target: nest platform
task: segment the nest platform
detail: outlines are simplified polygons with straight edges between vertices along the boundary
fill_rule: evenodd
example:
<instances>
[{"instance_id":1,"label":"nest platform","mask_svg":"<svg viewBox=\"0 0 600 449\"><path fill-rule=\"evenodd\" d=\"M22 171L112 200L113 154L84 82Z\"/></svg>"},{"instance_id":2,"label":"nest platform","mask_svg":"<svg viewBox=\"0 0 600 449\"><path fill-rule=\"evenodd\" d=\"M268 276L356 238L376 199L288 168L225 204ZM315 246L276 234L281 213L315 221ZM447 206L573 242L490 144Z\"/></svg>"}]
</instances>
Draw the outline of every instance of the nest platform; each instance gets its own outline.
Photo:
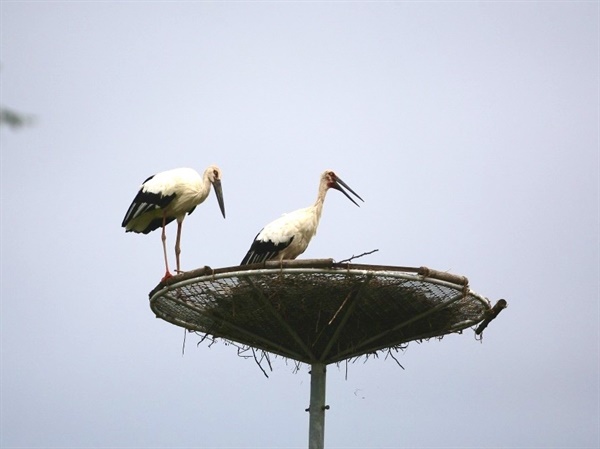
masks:
<instances>
[{"instance_id":1,"label":"nest platform","mask_svg":"<svg viewBox=\"0 0 600 449\"><path fill-rule=\"evenodd\" d=\"M326 365L392 348L401 348L411 341L431 338L459 332L483 322L487 325L494 311L488 299L470 290L467 278L422 267L418 268L337 263L330 259L272 262L215 269L205 267L175 276L158 285L150 294L150 307L157 317L178 326L309 364Z\"/></svg>"}]
</instances>

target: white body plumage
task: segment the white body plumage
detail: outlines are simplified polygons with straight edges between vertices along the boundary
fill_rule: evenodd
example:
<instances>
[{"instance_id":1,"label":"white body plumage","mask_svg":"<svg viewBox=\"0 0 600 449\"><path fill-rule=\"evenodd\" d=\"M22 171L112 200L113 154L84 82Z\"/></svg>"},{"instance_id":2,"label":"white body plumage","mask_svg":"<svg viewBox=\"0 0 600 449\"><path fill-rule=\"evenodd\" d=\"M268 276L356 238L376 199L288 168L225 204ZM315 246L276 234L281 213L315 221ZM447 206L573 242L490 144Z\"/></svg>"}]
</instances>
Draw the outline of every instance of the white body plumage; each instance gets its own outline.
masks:
<instances>
[{"instance_id":1,"label":"white body plumage","mask_svg":"<svg viewBox=\"0 0 600 449\"><path fill-rule=\"evenodd\" d=\"M167 216L167 223L176 219L182 218L187 214L193 212L194 208L205 200L209 194L211 184L207 178L203 183L203 178L194 170L190 168L178 168L159 173L149 178L141 185L138 195L131 205L125 217L123 224L127 232L148 233L162 226L163 214Z\"/></svg>"},{"instance_id":2,"label":"white body plumage","mask_svg":"<svg viewBox=\"0 0 600 449\"><path fill-rule=\"evenodd\" d=\"M295 259L306 250L311 240L316 234L322 211L322 202L320 207L312 206L294 211L284 215L265 226L261 232L257 235L256 240L264 242L272 242L275 246L282 245L288 245L277 253L276 260L291 259Z\"/></svg>"}]
</instances>

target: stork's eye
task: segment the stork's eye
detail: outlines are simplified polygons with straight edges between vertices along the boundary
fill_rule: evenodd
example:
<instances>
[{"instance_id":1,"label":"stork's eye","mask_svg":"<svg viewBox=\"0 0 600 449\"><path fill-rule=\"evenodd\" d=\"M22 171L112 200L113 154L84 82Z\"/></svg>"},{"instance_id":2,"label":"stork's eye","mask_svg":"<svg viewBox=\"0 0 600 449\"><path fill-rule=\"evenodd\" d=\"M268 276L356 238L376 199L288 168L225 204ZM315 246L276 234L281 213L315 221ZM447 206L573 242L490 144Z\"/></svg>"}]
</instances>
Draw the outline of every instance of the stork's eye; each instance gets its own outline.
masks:
<instances>
[{"instance_id":1,"label":"stork's eye","mask_svg":"<svg viewBox=\"0 0 600 449\"><path fill-rule=\"evenodd\" d=\"M213 175L215 179L218 179L219 178L218 173L218 171L217 170L213 170Z\"/></svg>"}]
</instances>

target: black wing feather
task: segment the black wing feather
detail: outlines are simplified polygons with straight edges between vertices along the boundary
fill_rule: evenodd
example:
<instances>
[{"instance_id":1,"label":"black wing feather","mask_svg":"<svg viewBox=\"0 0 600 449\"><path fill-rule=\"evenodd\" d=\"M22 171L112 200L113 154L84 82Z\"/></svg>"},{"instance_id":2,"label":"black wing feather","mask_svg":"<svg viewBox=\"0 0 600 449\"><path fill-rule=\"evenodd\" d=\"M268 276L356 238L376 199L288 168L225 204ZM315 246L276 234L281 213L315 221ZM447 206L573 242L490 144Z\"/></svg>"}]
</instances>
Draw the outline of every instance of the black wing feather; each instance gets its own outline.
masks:
<instances>
[{"instance_id":1,"label":"black wing feather","mask_svg":"<svg viewBox=\"0 0 600 449\"><path fill-rule=\"evenodd\" d=\"M144 234L148 234L149 232L153 231L162 227L163 223L163 219L162 218L158 218L153 220L141 231L138 231L140 232ZM175 220L175 217L167 217L165 221L165 226ZM135 232L139 232L137 231L135 231L131 230L132 231ZM126 232L130 232L130 231L126 231Z\"/></svg>"},{"instance_id":2,"label":"black wing feather","mask_svg":"<svg viewBox=\"0 0 600 449\"><path fill-rule=\"evenodd\" d=\"M122 227L126 227L130 222L145 213L152 210L161 209L167 206L175 198L176 194L174 193L170 195L161 195L161 194L148 191L144 191L143 186L137 194L124 217L122 224ZM159 225L146 228L147 229L142 232L147 233L163 225L161 218ZM168 222L172 221L174 218L168 218ZM146 182L154 177L149 177L145 182Z\"/></svg>"},{"instance_id":3,"label":"black wing feather","mask_svg":"<svg viewBox=\"0 0 600 449\"><path fill-rule=\"evenodd\" d=\"M241 265L247 265L255 263L260 263L275 258L280 252L291 244L293 237L290 240L276 244L271 241L262 241L257 239L259 233L253 242L248 252L240 264Z\"/></svg>"}]
</instances>

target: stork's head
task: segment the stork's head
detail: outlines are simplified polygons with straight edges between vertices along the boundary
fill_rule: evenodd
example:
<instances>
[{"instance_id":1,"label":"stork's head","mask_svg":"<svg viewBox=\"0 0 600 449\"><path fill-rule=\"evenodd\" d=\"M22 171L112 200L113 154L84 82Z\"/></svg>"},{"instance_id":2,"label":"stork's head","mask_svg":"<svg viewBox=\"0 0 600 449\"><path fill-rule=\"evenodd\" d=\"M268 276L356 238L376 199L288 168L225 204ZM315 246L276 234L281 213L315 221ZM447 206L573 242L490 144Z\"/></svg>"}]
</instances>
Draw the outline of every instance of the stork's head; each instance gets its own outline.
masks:
<instances>
[{"instance_id":1,"label":"stork's head","mask_svg":"<svg viewBox=\"0 0 600 449\"><path fill-rule=\"evenodd\" d=\"M212 165L207 168L205 172L205 176L211 183L215 192L220 209L224 218L225 218L225 211L221 181L222 176L220 168L215 165Z\"/></svg>"},{"instance_id":2,"label":"stork's head","mask_svg":"<svg viewBox=\"0 0 600 449\"><path fill-rule=\"evenodd\" d=\"M339 178L333 170L326 170L322 175L321 179L321 183L325 184L327 188L332 188L338 190L343 193L346 197L356 205L359 206L359 204L345 191L347 190L359 199L364 202L364 200L355 192L343 181Z\"/></svg>"}]
</instances>

